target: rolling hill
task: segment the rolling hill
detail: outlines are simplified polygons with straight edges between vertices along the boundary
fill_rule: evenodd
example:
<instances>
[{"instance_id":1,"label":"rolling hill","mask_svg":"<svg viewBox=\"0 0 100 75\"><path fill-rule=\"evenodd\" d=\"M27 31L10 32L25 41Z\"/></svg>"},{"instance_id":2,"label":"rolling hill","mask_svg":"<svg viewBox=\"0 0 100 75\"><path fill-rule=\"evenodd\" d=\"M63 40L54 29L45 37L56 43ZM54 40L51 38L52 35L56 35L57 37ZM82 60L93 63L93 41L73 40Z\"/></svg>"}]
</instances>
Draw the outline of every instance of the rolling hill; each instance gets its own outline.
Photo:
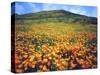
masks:
<instances>
[{"instance_id":1,"label":"rolling hill","mask_svg":"<svg viewBox=\"0 0 100 75\"><path fill-rule=\"evenodd\" d=\"M40 23L54 22L58 22L71 23L87 24L97 24L97 18L95 17L91 17L83 15L73 13L68 11L62 10L53 10L49 11L43 11L35 13L31 13L22 15L14 14L12 16L12 20L14 16L15 17L16 23L17 24L24 24L25 26L25 24Z\"/></svg>"}]
</instances>

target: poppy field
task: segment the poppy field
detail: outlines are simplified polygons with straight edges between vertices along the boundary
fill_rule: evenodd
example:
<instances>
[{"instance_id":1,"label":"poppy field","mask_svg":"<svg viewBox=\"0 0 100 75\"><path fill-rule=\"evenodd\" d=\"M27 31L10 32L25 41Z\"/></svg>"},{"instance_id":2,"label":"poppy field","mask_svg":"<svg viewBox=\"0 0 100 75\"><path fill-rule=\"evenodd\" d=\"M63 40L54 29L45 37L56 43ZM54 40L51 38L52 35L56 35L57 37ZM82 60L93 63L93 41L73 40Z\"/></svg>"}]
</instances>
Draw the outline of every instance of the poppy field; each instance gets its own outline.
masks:
<instances>
[{"instance_id":1,"label":"poppy field","mask_svg":"<svg viewBox=\"0 0 100 75\"><path fill-rule=\"evenodd\" d=\"M95 25L89 24L91 25L83 24L85 25L70 23L62 23L64 22L58 23L54 23L50 22L52 23L43 23L27 25L16 25L15 28L16 28L15 35L15 57L14 61L15 65L15 71L18 73L26 72L24 73L31 72L41 72L56 71L69 70L84 69L88 69L97 68L97 26Z\"/></svg>"}]
</instances>

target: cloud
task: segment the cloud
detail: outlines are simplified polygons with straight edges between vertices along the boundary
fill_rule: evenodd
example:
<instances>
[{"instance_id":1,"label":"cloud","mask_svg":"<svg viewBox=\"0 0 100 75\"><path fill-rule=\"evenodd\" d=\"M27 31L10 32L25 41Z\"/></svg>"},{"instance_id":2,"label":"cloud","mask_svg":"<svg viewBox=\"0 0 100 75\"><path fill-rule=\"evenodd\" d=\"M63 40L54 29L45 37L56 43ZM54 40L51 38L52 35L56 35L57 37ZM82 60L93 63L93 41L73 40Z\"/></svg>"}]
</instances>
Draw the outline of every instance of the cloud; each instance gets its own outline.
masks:
<instances>
[{"instance_id":1,"label":"cloud","mask_svg":"<svg viewBox=\"0 0 100 75\"><path fill-rule=\"evenodd\" d=\"M86 15L86 10L85 10L81 7L73 7L69 9L69 11L77 14Z\"/></svg>"},{"instance_id":2,"label":"cloud","mask_svg":"<svg viewBox=\"0 0 100 75\"><path fill-rule=\"evenodd\" d=\"M21 5L19 4L15 4L15 13L20 14L24 14L25 12L24 13L25 8Z\"/></svg>"},{"instance_id":3,"label":"cloud","mask_svg":"<svg viewBox=\"0 0 100 75\"><path fill-rule=\"evenodd\" d=\"M19 14L23 14L35 12L40 10L39 7L35 6L38 4L35 4L27 2L28 3L24 2L19 2L15 3L15 13Z\"/></svg>"},{"instance_id":4,"label":"cloud","mask_svg":"<svg viewBox=\"0 0 100 75\"><path fill-rule=\"evenodd\" d=\"M57 10L64 9L62 10L68 9L68 7L64 5L60 4L43 4L43 10Z\"/></svg>"}]
</instances>

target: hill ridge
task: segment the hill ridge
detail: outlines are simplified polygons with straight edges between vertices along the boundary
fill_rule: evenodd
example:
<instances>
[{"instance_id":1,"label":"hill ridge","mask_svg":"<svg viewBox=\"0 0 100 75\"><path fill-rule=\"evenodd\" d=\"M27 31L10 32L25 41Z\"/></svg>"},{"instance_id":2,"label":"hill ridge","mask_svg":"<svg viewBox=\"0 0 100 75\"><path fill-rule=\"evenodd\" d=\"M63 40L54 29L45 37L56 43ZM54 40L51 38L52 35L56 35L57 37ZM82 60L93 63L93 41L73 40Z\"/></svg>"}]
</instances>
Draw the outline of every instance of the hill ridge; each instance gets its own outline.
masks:
<instances>
[{"instance_id":1,"label":"hill ridge","mask_svg":"<svg viewBox=\"0 0 100 75\"><path fill-rule=\"evenodd\" d=\"M84 23L97 24L97 18L95 17L90 17L78 14L63 10L52 10L48 11L42 11L35 13L26 14L20 15L17 14L16 16L15 14L16 18L15 16L16 20L30 20L34 21L34 24L37 20L37 24L39 22L59 22L74 23Z\"/></svg>"}]
</instances>

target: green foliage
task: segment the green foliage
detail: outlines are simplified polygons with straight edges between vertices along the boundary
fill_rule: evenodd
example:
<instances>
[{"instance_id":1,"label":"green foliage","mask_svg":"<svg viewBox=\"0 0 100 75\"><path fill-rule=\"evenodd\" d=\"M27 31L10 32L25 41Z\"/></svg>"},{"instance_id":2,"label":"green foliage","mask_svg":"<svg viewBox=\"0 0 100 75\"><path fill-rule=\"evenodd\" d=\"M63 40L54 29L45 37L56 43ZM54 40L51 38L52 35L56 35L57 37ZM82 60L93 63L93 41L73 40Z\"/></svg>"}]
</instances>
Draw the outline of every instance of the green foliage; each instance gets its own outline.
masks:
<instances>
[{"instance_id":1,"label":"green foliage","mask_svg":"<svg viewBox=\"0 0 100 75\"><path fill-rule=\"evenodd\" d=\"M36 13L30 14L20 15L16 15L16 20L21 22L17 22L17 24L22 24L23 25L28 24L29 25L33 23L33 24L36 23L42 23L55 22L55 23L58 22L71 23L86 24L97 24L97 19L94 17L89 17L77 14L72 13L67 11L61 10L56 10L52 11L44 11Z\"/></svg>"}]
</instances>

